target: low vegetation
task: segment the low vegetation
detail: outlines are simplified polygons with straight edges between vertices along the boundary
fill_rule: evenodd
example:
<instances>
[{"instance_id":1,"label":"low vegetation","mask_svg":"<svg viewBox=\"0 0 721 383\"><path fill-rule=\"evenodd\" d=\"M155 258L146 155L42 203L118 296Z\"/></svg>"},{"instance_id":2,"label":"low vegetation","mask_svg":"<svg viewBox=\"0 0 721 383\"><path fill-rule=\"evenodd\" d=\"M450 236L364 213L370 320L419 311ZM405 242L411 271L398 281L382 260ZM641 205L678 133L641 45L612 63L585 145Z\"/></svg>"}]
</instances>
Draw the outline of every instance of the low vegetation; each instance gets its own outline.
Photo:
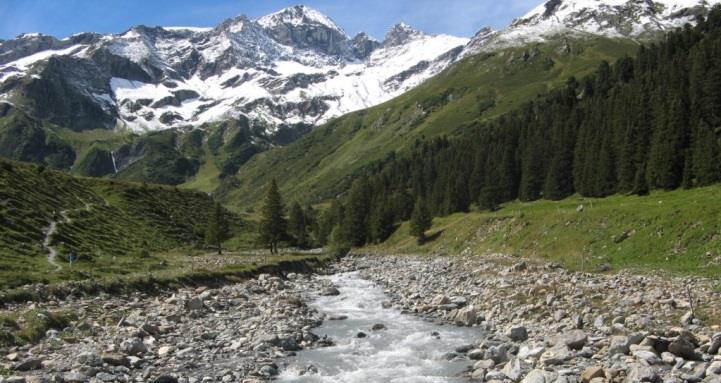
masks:
<instances>
[{"instance_id":1,"label":"low vegetation","mask_svg":"<svg viewBox=\"0 0 721 383\"><path fill-rule=\"evenodd\" d=\"M433 226L427 233L427 241L421 244L410 233L410 226L406 222L383 244L366 247L363 251L397 254L420 254L457 255L463 253L480 255L500 252L558 262L574 270L593 271L628 269L639 271L666 271L687 275L718 277L721 271L721 185L690 190L681 190L669 192L654 192L648 196L616 196L600 199L573 196L561 201L516 202L507 204L497 211L461 213L435 219Z\"/></svg>"}]
</instances>

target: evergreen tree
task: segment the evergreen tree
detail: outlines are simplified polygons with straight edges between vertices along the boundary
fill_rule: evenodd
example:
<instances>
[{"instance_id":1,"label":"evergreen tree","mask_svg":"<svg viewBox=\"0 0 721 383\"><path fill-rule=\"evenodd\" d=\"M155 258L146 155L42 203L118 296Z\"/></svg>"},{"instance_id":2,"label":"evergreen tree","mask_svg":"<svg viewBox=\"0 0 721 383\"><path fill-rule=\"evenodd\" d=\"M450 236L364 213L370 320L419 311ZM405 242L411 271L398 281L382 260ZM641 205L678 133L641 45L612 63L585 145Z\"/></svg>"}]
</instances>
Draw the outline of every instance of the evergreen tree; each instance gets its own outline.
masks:
<instances>
[{"instance_id":1,"label":"evergreen tree","mask_svg":"<svg viewBox=\"0 0 721 383\"><path fill-rule=\"evenodd\" d=\"M217 250L218 254L222 254L222 242L227 239L229 235L229 228L221 205L217 202L215 202L212 210L208 217L205 236L205 241L207 245L214 246Z\"/></svg>"},{"instance_id":2,"label":"evergreen tree","mask_svg":"<svg viewBox=\"0 0 721 383\"><path fill-rule=\"evenodd\" d=\"M306 215L300 204L296 202L292 206L290 212L288 223L288 232L293 239L296 246L301 248L305 248L309 245L308 232L308 225Z\"/></svg>"},{"instance_id":3,"label":"evergreen tree","mask_svg":"<svg viewBox=\"0 0 721 383\"><path fill-rule=\"evenodd\" d=\"M272 180L268 186L261 213L261 220L259 226L259 241L270 249L271 254L276 254L278 251L278 243L287 237L287 223L284 214L284 207L281 195L275 180Z\"/></svg>"},{"instance_id":4,"label":"evergreen tree","mask_svg":"<svg viewBox=\"0 0 721 383\"><path fill-rule=\"evenodd\" d=\"M425 232L431 228L433 218L428 207L426 200L419 198L416 202L411 218L410 225L410 230L412 235L418 238L419 243L425 242Z\"/></svg>"},{"instance_id":5,"label":"evergreen tree","mask_svg":"<svg viewBox=\"0 0 721 383\"><path fill-rule=\"evenodd\" d=\"M371 237L372 241L378 243L385 241L393 233L394 227L394 217L393 212L387 204L383 203L384 204L379 203L375 209L371 217L370 227Z\"/></svg>"},{"instance_id":6,"label":"evergreen tree","mask_svg":"<svg viewBox=\"0 0 721 383\"><path fill-rule=\"evenodd\" d=\"M638 167L634 182L633 194L640 196L645 196L649 194L649 186L647 181L646 170L646 165L644 164Z\"/></svg>"},{"instance_id":7,"label":"evergreen tree","mask_svg":"<svg viewBox=\"0 0 721 383\"><path fill-rule=\"evenodd\" d=\"M498 210L501 201L500 194L500 189L497 185L493 184L488 184L483 187L480 194L479 199L479 208L491 211L492 212Z\"/></svg>"}]
</instances>

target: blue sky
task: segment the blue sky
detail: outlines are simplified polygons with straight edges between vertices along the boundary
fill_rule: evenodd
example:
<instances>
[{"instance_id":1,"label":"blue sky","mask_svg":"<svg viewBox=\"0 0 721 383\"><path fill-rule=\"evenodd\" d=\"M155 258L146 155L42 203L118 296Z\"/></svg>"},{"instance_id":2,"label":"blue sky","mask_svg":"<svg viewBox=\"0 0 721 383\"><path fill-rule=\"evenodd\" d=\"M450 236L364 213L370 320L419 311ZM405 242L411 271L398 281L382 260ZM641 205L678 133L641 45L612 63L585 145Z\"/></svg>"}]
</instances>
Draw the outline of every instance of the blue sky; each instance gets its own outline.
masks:
<instances>
[{"instance_id":1,"label":"blue sky","mask_svg":"<svg viewBox=\"0 0 721 383\"><path fill-rule=\"evenodd\" d=\"M8 39L25 32L40 32L62 38L78 32L89 31L105 33L117 33L139 24L154 26L215 26L222 20L241 14L254 18L270 13L291 5L304 4L319 10L329 16L350 35L364 30L380 40L391 26L402 21L429 33L445 33L463 36L471 36L483 26L504 27L514 18L523 15L543 0L77 0L0 0L0 39Z\"/></svg>"}]
</instances>

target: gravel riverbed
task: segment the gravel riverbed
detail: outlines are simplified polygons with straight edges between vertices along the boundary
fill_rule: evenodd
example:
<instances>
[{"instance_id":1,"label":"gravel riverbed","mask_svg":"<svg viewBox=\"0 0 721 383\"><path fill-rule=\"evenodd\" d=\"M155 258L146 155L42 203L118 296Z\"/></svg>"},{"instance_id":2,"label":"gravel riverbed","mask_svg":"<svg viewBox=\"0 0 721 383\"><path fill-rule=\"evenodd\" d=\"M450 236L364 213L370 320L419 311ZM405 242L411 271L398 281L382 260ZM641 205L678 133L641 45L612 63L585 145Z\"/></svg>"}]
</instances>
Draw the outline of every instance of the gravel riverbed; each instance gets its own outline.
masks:
<instances>
[{"instance_id":1,"label":"gravel riverbed","mask_svg":"<svg viewBox=\"0 0 721 383\"><path fill-rule=\"evenodd\" d=\"M324 273L360 272L360 276L384 288L383 307L437 322L439 326L458 326L477 335L458 345L443 358L468 364L462 378L474 381L505 382L721 382L721 328L707 324L720 317L721 296L712 280L627 273L595 274L569 272L556 265L524 261L503 255L476 257L397 257L377 255L350 255L331 265ZM8 308L4 312L33 310L38 315L62 310L74 313L76 318L66 329L48 331L42 340L31 345L0 348L0 383L13 382L254 382L274 379L287 365L291 356L304 350L333 345L333 339L319 338L313 330L328 318L322 311L307 305L317 297L338 294L327 278L290 273L276 276L261 275L252 280L219 288L187 288L154 296L138 293L126 296L103 295L52 302L28 303Z\"/></svg>"}]
</instances>

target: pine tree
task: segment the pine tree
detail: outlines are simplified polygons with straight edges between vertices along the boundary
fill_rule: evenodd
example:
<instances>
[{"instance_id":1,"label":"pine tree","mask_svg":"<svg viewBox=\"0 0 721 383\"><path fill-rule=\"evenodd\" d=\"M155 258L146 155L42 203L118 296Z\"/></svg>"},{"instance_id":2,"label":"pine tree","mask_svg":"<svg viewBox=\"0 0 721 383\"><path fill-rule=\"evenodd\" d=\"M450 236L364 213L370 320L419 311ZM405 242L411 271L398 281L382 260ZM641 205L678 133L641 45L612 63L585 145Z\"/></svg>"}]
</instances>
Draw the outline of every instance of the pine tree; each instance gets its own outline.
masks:
<instances>
[{"instance_id":1,"label":"pine tree","mask_svg":"<svg viewBox=\"0 0 721 383\"><path fill-rule=\"evenodd\" d=\"M279 242L287 237L287 223L284 214L284 207L281 195L278 188L276 181L272 180L268 186L261 213L262 214L259 226L259 241L265 245L270 249L271 254L276 254L278 251L278 246Z\"/></svg>"},{"instance_id":2,"label":"pine tree","mask_svg":"<svg viewBox=\"0 0 721 383\"><path fill-rule=\"evenodd\" d=\"M433 218L428 207L426 200L422 198L418 198L411 216L410 226L411 234L418 238L419 243L425 242L425 232L431 228Z\"/></svg>"},{"instance_id":3,"label":"pine tree","mask_svg":"<svg viewBox=\"0 0 721 383\"><path fill-rule=\"evenodd\" d=\"M646 171L645 171L647 165L643 164L639 166L635 177L633 190L633 194L640 196L645 196L649 194L649 186L647 180Z\"/></svg>"},{"instance_id":4,"label":"pine tree","mask_svg":"<svg viewBox=\"0 0 721 383\"><path fill-rule=\"evenodd\" d=\"M486 184L482 189L479 198L479 208L487 210L492 211L492 212L498 210L500 201L500 189L497 185L493 184Z\"/></svg>"},{"instance_id":5,"label":"pine tree","mask_svg":"<svg viewBox=\"0 0 721 383\"><path fill-rule=\"evenodd\" d=\"M304 248L308 246L308 225L306 215L300 204L296 202L292 206L290 212L288 224L288 232L293 238L295 245L301 248Z\"/></svg>"},{"instance_id":6,"label":"pine tree","mask_svg":"<svg viewBox=\"0 0 721 383\"><path fill-rule=\"evenodd\" d=\"M208 217L208 222L206 228L205 239L206 245L214 246L217 250L218 254L222 254L222 242L228 238L229 234L229 229L221 205L217 202L215 202L212 210Z\"/></svg>"},{"instance_id":7,"label":"pine tree","mask_svg":"<svg viewBox=\"0 0 721 383\"><path fill-rule=\"evenodd\" d=\"M394 217L393 212L386 202L383 203L379 202L374 209L372 216L371 214L370 231L372 241L378 243L385 241L393 232L394 228Z\"/></svg>"},{"instance_id":8,"label":"pine tree","mask_svg":"<svg viewBox=\"0 0 721 383\"><path fill-rule=\"evenodd\" d=\"M348 242L353 246L362 246L367 242L368 238L369 226L368 221L371 202L370 198L371 194L370 187L368 181L365 177L355 182L351 189L342 226L342 232Z\"/></svg>"}]
</instances>

